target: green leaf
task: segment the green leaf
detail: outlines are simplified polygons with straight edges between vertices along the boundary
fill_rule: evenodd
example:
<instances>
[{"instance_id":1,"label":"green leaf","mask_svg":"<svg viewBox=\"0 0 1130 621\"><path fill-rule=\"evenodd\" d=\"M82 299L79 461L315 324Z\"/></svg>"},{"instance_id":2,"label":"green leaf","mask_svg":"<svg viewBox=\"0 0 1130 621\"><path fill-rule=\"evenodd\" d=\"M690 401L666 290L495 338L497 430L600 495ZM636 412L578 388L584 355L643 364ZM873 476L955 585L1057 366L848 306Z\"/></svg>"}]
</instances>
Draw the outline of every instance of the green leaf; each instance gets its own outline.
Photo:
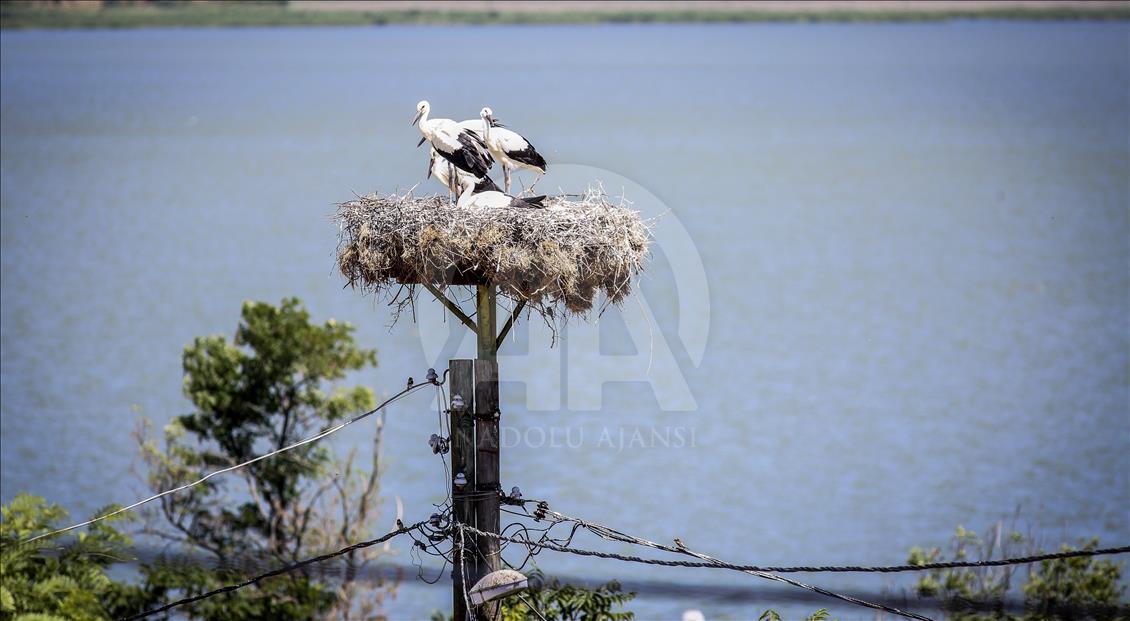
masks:
<instances>
[{"instance_id":1,"label":"green leaf","mask_svg":"<svg viewBox=\"0 0 1130 621\"><path fill-rule=\"evenodd\" d=\"M0 585L0 611L7 613L11 613L15 612L15 600L13 595L6 586Z\"/></svg>"}]
</instances>

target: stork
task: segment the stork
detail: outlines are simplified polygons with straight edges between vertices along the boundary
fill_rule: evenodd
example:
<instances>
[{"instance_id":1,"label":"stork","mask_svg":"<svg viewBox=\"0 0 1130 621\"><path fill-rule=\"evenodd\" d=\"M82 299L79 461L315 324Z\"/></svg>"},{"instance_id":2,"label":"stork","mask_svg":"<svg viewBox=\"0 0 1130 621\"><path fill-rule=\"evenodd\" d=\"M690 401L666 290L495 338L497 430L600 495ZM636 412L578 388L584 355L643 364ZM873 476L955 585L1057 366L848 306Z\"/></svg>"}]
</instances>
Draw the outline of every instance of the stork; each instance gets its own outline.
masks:
<instances>
[{"instance_id":1,"label":"stork","mask_svg":"<svg viewBox=\"0 0 1130 621\"><path fill-rule=\"evenodd\" d=\"M543 202L546 198L544 195L524 198L518 198L498 190L489 177L481 181L474 187L463 190L458 199L457 207L464 208L482 207L487 208L544 208Z\"/></svg>"},{"instance_id":2,"label":"stork","mask_svg":"<svg viewBox=\"0 0 1130 621\"><path fill-rule=\"evenodd\" d=\"M443 158L435 149L431 147L429 157L429 164L428 177L434 176L441 183L456 197L460 196L466 190L481 187L480 191L495 190L499 189L488 176L479 179L468 173L457 168L449 161Z\"/></svg>"},{"instance_id":3,"label":"stork","mask_svg":"<svg viewBox=\"0 0 1130 621\"><path fill-rule=\"evenodd\" d=\"M451 119L429 119L430 105L428 101L422 100L417 105L417 112L412 121L413 126L417 124L423 137L417 146L428 140L437 153L450 162L458 169L479 178L485 177L492 164L493 160L482 138L473 132L465 129Z\"/></svg>"},{"instance_id":4,"label":"stork","mask_svg":"<svg viewBox=\"0 0 1130 621\"><path fill-rule=\"evenodd\" d=\"M523 168L534 171L540 175L545 174L547 168L545 160L528 140L516 132L506 128L494 117L491 108L485 107L480 110L480 120L470 120L457 123L460 128L472 131L482 138L491 155L502 165L504 172L504 189L508 194L511 184L511 171L517 168Z\"/></svg>"}]
</instances>

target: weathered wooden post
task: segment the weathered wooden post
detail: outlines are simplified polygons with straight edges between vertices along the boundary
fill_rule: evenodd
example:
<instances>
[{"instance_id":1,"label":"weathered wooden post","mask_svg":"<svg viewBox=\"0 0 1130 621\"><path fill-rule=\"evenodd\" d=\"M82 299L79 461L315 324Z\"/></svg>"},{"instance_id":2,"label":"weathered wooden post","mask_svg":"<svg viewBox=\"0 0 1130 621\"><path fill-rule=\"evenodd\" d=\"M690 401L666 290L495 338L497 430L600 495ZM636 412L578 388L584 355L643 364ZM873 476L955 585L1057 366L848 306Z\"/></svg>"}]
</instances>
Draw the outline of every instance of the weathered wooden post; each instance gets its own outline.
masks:
<instances>
[{"instance_id":1,"label":"weathered wooden post","mask_svg":"<svg viewBox=\"0 0 1130 621\"><path fill-rule=\"evenodd\" d=\"M495 362L497 358L498 341L496 327L496 287L490 283L476 285L476 305L477 345L478 359Z\"/></svg>"},{"instance_id":2,"label":"weathered wooden post","mask_svg":"<svg viewBox=\"0 0 1130 621\"><path fill-rule=\"evenodd\" d=\"M487 533L498 533L500 529L500 509L499 396L497 357L498 338L496 330L496 290L493 284L479 284L477 288L477 324L478 358L475 362L475 410L476 462L475 509L477 528ZM475 575L476 581L486 574L501 568L498 540L490 537L479 537L476 543L479 557L478 571ZM496 618L498 603L482 605L476 612L476 619L491 620Z\"/></svg>"},{"instance_id":3,"label":"weathered wooden post","mask_svg":"<svg viewBox=\"0 0 1130 621\"><path fill-rule=\"evenodd\" d=\"M451 492L453 499L453 518L456 523L475 525L475 516L472 501L465 496L471 491L475 477L474 408L474 360L450 360L451 403L449 419L451 459ZM453 607L454 621L466 621L468 614L464 590L473 585L477 556L474 552L463 554L458 546L453 546Z\"/></svg>"},{"instance_id":4,"label":"weathered wooden post","mask_svg":"<svg viewBox=\"0 0 1130 621\"><path fill-rule=\"evenodd\" d=\"M492 360L475 360L476 401L476 512L477 528L488 533L500 533L500 496L501 490L499 482L500 463L499 442L499 397L497 363ZM500 548L498 539L482 536L477 543L480 560L478 579L487 573L501 569ZM497 616L497 602L481 606L476 615L477 619L494 620Z\"/></svg>"}]
</instances>

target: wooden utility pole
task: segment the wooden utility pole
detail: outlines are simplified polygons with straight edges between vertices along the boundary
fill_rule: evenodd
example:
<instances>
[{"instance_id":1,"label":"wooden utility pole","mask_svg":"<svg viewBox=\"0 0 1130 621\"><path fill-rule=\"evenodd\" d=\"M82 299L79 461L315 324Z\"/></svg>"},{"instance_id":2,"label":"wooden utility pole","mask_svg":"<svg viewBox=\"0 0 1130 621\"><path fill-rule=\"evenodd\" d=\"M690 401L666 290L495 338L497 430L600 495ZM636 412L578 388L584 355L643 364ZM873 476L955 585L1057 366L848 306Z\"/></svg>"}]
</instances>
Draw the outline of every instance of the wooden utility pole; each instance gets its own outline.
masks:
<instances>
[{"instance_id":1,"label":"wooden utility pole","mask_svg":"<svg viewBox=\"0 0 1130 621\"><path fill-rule=\"evenodd\" d=\"M493 284L481 285L477 285L476 299L477 353L478 360L487 360L493 362L497 360L498 335L496 324L496 288Z\"/></svg>"},{"instance_id":2,"label":"wooden utility pole","mask_svg":"<svg viewBox=\"0 0 1130 621\"><path fill-rule=\"evenodd\" d=\"M474 410L474 360L450 360L451 401L449 427L451 435L450 440L452 467L451 493L453 498L453 520L458 523L470 525L476 524L473 503L466 496L472 489L475 477ZM463 555L456 539L453 548L453 621L466 621L469 616L464 592L474 584L472 577L477 575L476 565L477 555L473 552Z\"/></svg>"},{"instance_id":3,"label":"wooden utility pole","mask_svg":"<svg viewBox=\"0 0 1130 621\"><path fill-rule=\"evenodd\" d=\"M499 487L499 393L497 360L498 334L496 324L496 287L492 284L479 284L476 291L477 359L474 364L475 376L475 419L476 445L475 512L478 529L490 533L498 533L500 528ZM478 563L475 581L490 572L501 568L498 539L479 537L477 543ZM496 618L497 604L487 604L476 610L475 619L487 621Z\"/></svg>"},{"instance_id":4,"label":"wooden utility pole","mask_svg":"<svg viewBox=\"0 0 1130 621\"><path fill-rule=\"evenodd\" d=\"M478 284L476 288L476 315L474 324L477 340L477 360L450 360L452 403L458 394L464 406L457 411L453 405L450 416L452 469L453 520L490 533L498 533L500 529L499 387L498 382L497 351L499 343L513 323L513 315L501 335L497 332L496 309L496 287L491 284ZM473 611L467 609L465 591L486 574L501 568L499 541L493 538L464 535L465 553L461 554L457 540L454 555L453 606L454 621L465 621L470 618L480 621L492 621L497 615L498 603L484 605Z\"/></svg>"},{"instance_id":5,"label":"wooden utility pole","mask_svg":"<svg viewBox=\"0 0 1130 621\"><path fill-rule=\"evenodd\" d=\"M498 533L500 529L499 440L499 393L497 363L493 360L475 360L476 440L476 510L477 528L488 533ZM477 579L490 572L501 569L499 540L483 536L477 543L480 564ZM498 603L490 603L480 607L476 614L476 619L493 621L496 617Z\"/></svg>"}]
</instances>

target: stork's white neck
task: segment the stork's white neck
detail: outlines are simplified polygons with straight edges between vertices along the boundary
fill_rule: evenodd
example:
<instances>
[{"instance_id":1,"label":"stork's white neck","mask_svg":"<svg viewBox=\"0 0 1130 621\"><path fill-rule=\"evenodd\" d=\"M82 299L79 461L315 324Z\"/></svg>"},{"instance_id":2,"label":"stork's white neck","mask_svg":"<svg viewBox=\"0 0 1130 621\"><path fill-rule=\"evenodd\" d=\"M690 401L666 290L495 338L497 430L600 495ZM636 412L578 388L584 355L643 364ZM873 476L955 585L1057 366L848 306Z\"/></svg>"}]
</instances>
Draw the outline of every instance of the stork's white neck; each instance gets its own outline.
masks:
<instances>
[{"instance_id":1,"label":"stork's white neck","mask_svg":"<svg viewBox=\"0 0 1130 621\"><path fill-rule=\"evenodd\" d=\"M431 126L431 121L429 121L429 109L425 108L422 112L417 125L421 133L430 140L432 138L433 130Z\"/></svg>"}]
</instances>

